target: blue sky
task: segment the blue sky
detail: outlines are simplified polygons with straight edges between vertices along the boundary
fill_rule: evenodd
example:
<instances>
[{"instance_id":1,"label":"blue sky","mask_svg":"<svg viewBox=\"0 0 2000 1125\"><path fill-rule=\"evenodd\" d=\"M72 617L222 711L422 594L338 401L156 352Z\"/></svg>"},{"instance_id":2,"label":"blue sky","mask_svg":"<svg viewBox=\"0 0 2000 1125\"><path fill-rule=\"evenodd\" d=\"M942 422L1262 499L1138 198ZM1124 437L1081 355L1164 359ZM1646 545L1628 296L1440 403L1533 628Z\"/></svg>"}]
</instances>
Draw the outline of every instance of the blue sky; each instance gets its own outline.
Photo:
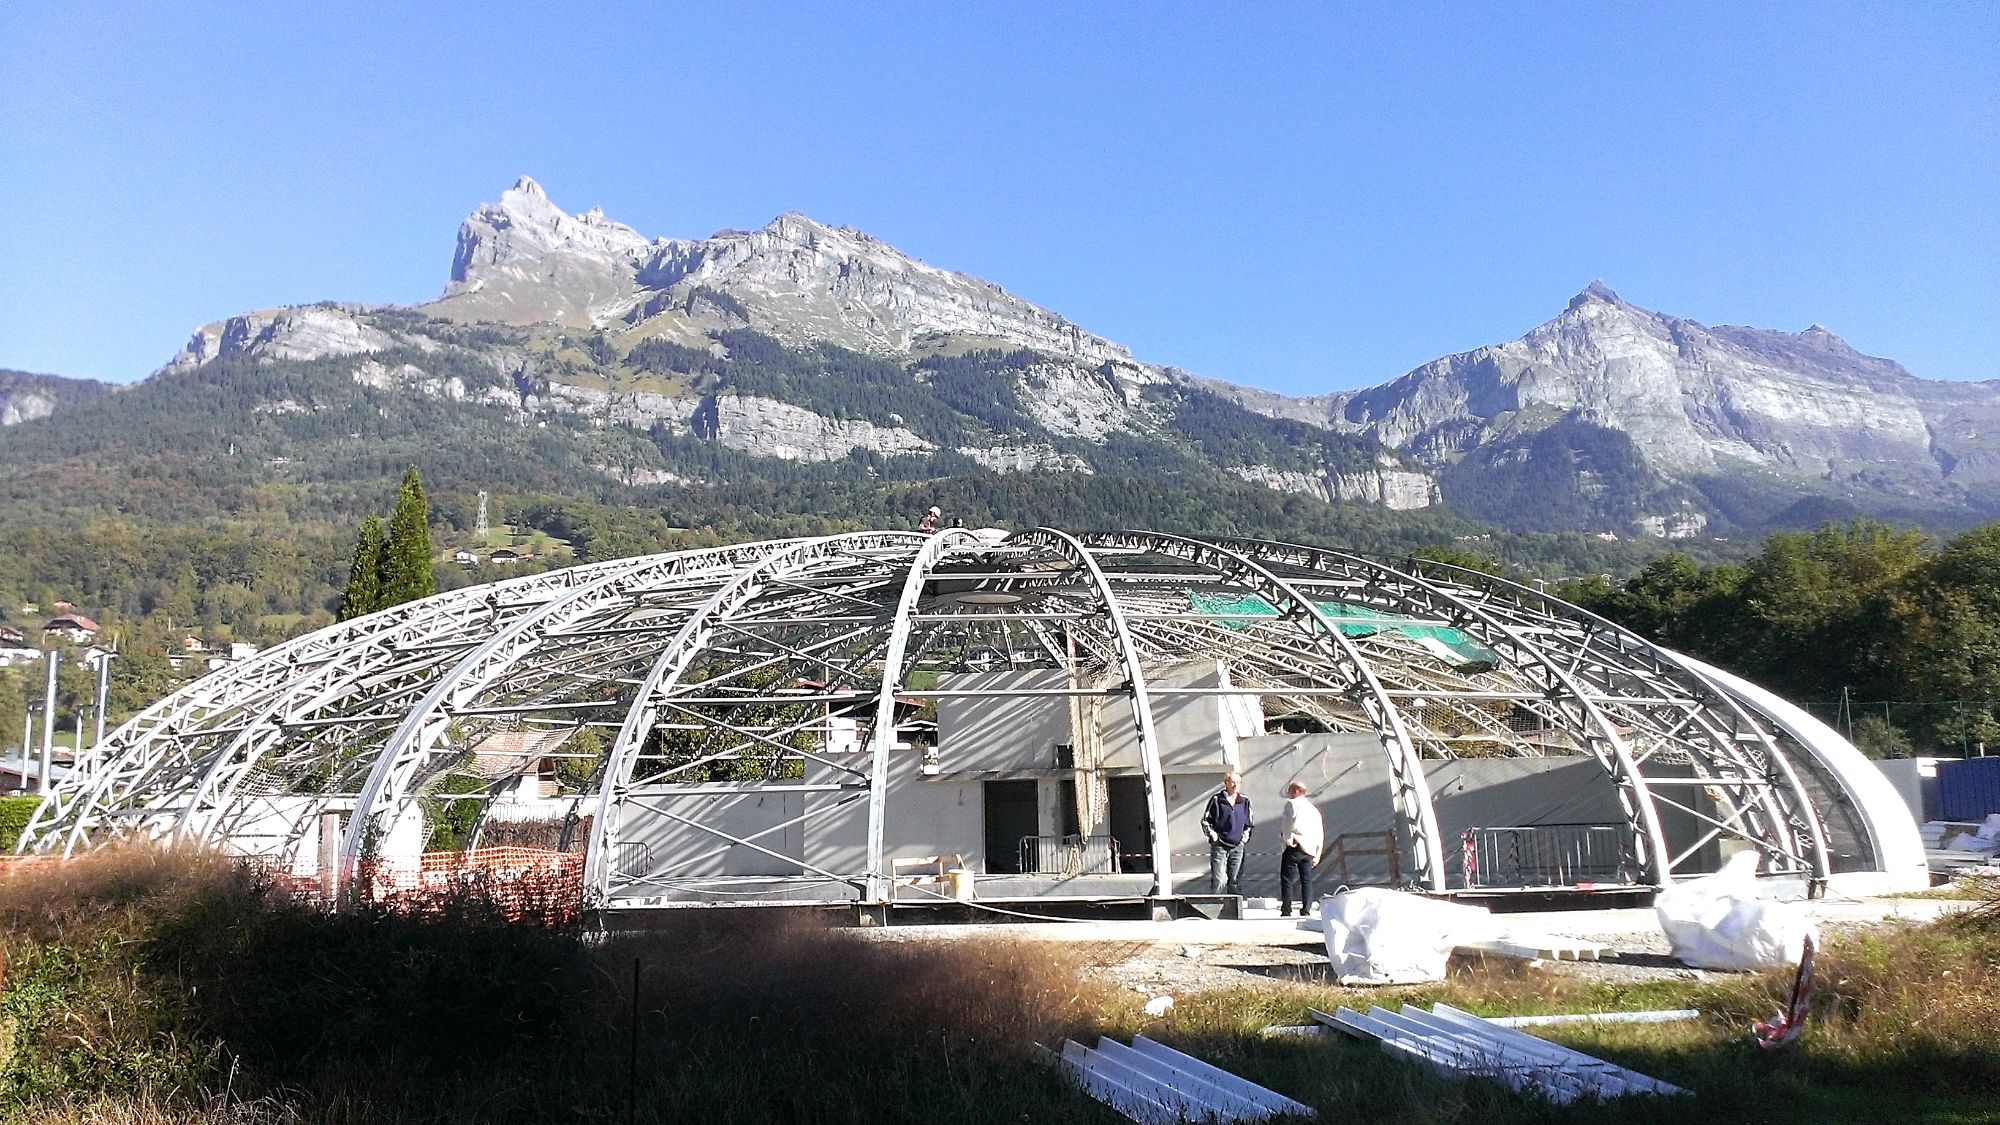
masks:
<instances>
[{"instance_id":1,"label":"blue sky","mask_svg":"<svg viewBox=\"0 0 2000 1125\"><path fill-rule=\"evenodd\" d=\"M1437 355L1519 336L1598 276L1635 303L1699 320L1800 330L1815 321L1927 378L2000 379L2000 5L1386 4L1311 11L1248 5L382 5L25 5L0 15L0 365L128 382L164 362L198 324L257 307L322 300L419 302L443 289L458 221L526 172L572 212L596 205L651 237L755 226L788 209L860 228L930 262L990 279L1160 363L1297 394L1379 383Z\"/></svg>"}]
</instances>

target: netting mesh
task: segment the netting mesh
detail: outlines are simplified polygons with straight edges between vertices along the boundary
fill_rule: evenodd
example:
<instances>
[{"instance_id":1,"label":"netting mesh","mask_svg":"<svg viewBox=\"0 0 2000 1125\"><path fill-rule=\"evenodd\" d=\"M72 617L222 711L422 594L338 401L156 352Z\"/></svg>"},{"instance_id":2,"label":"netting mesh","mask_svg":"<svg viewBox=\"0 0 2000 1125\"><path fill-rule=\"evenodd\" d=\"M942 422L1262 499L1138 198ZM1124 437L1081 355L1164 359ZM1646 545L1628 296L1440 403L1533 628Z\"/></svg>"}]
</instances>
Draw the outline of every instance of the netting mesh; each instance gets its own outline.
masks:
<instances>
[{"instance_id":1,"label":"netting mesh","mask_svg":"<svg viewBox=\"0 0 2000 1125\"><path fill-rule=\"evenodd\" d=\"M1499 665L1498 654L1454 627L1422 623L1407 617L1372 608L1331 601L1315 601L1315 605L1345 637L1360 638L1390 630L1417 643L1418 647L1442 662L1462 671L1486 671ZM1227 628L1242 629L1279 616L1278 610L1267 600L1253 592L1191 591L1186 593L1195 611L1210 617Z\"/></svg>"}]
</instances>

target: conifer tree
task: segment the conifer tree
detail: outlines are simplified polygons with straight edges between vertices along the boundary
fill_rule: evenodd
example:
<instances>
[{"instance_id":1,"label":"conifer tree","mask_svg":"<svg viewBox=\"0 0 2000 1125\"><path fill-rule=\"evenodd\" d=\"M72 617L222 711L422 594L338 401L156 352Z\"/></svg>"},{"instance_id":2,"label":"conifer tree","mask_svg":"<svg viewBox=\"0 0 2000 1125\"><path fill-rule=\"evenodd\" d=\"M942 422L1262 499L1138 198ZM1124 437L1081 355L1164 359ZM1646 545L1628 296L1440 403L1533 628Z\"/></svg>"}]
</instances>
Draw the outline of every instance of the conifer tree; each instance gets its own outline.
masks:
<instances>
[{"instance_id":1,"label":"conifer tree","mask_svg":"<svg viewBox=\"0 0 2000 1125\"><path fill-rule=\"evenodd\" d=\"M381 572L383 607L392 606L426 597L436 592L436 580L432 565L432 549L427 526L427 503L417 470L412 466L403 478L395 508L390 519Z\"/></svg>"},{"instance_id":2,"label":"conifer tree","mask_svg":"<svg viewBox=\"0 0 2000 1125\"><path fill-rule=\"evenodd\" d=\"M383 568L386 544L381 517L371 514L363 521L350 567L350 573L341 597L338 619L347 620L362 616L384 606Z\"/></svg>"}]
</instances>

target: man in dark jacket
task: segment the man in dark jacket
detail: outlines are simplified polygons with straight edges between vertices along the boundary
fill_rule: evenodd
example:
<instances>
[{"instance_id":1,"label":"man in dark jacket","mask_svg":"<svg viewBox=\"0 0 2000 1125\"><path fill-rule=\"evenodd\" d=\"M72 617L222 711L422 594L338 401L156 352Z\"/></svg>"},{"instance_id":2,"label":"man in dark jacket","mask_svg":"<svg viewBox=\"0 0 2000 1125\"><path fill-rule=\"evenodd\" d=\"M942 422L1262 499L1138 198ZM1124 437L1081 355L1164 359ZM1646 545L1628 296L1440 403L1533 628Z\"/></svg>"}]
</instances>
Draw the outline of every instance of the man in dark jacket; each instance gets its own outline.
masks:
<instances>
[{"instance_id":1,"label":"man in dark jacket","mask_svg":"<svg viewBox=\"0 0 2000 1125\"><path fill-rule=\"evenodd\" d=\"M1240 879L1244 851L1252 831L1252 816L1249 798L1241 793L1241 778L1236 771L1225 774L1222 790L1211 797L1202 819L1203 830L1210 843L1210 893L1242 895Z\"/></svg>"}]
</instances>

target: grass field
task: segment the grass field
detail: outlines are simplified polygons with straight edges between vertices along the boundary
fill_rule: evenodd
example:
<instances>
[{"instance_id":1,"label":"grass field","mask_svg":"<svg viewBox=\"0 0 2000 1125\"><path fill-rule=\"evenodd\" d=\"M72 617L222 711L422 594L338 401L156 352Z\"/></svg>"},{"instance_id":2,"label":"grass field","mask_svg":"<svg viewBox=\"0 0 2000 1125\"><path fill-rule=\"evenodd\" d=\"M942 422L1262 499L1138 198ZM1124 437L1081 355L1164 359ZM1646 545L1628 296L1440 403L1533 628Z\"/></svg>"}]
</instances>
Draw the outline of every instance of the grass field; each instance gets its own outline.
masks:
<instances>
[{"instance_id":1,"label":"grass field","mask_svg":"<svg viewBox=\"0 0 2000 1125\"><path fill-rule=\"evenodd\" d=\"M1300 985L1183 995L1166 1020L1146 1020L1138 993L1114 987L1079 958L1047 943L878 941L809 923L705 914L665 932L606 939L536 919L508 923L476 888L441 901L425 918L367 909L328 915L225 862L199 853L135 851L22 868L0 881L0 950L6 962L0 1018L0 1117L18 1122L190 1122L1108 1122L1122 1120L1031 1060L1031 1043L1141 1030L1319 1108L1322 1121L1472 1122L1999 1121L2000 921L1990 909L1924 927L1880 930L1830 947L1814 1026L1789 1052L1765 1053L1750 1043L1748 1023L1775 1008L1787 982L1771 976L1594 986L1527 967L1470 966L1436 987L1366 992ZM1707 1015L1688 1024L1566 1029L1562 1041L1691 1089L1694 1097L1559 1107L1479 1081L1446 1081L1342 1037L1263 1039L1265 1025L1304 1022L1306 1009L1440 1000L1488 1013L1694 1005Z\"/></svg>"}]
</instances>

